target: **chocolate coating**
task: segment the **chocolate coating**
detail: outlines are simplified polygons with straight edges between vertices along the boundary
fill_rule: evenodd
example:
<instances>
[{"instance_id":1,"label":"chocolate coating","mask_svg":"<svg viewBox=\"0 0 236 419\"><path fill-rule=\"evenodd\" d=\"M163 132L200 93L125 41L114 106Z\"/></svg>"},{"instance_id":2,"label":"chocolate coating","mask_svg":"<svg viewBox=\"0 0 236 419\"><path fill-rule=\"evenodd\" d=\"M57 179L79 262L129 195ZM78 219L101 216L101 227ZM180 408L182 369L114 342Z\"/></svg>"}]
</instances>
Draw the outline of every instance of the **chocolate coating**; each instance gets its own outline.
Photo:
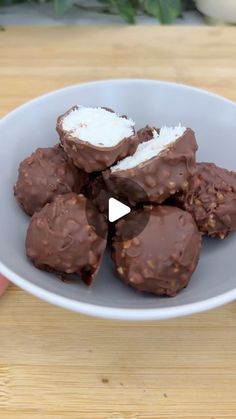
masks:
<instances>
[{"instance_id":1,"label":"chocolate coating","mask_svg":"<svg viewBox=\"0 0 236 419\"><path fill-rule=\"evenodd\" d=\"M57 196L52 203L46 204L40 211L35 213L32 218L27 232L26 243L26 253L37 268L48 271L55 271L59 273L71 274L74 273L80 275L81 279L90 285L99 268L106 245L107 224L103 216L94 208L92 209L97 218L97 221L104 234L104 238L100 237L88 223L87 218L87 199L81 194L71 193Z\"/></svg>"},{"instance_id":2,"label":"chocolate coating","mask_svg":"<svg viewBox=\"0 0 236 419\"><path fill-rule=\"evenodd\" d=\"M89 182L87 190L86 195L98 209L102 213L108 218L109 199L114 198L126 205L136 209L141 206L143 202L148 202L148 198L144 190L136 183L129 179L123 178L117 178L114 189L108 188L101 173ZM141 203L138 203L131 199L132 195L138 196Z\"/></svg>"},{"instance_id":3,"label":"chocolate coating","mask_svg":"<svg viewBox=\"0 0 236 419\"><path fill-rule=\"evenodd\" d=\"M195 171L195 154L197 149L197 145L194 133L190 128L187 128L184 134L167 148L160 152L157 156L145 161L133 168L113 172L109 169L102 173L108 189L115 191L120 178L125 178L132 181L141 187L140 191L143 190L148 198L148 201L154 203L161 203L178 191L186 189L188 185L188 181ZM129 193L130 199L130 204L134 206L134 203L143 202L144 195L138 193L132 188Z\"/></svg>"},{"instance_id":4,"label":"chocolate coating","mask_svg":"<svg viewBox=\"0 0 236 419\"><path fill-rule=\"evenodd\" d=\"M14 188L14 193L17 200L21 206L28 215L32 215L36 211L40 210L45 204L52 201L55 196L71 192L80 192L83 188L86 182L87 174L77 169L72 162L67 156L62 147L59 144L54 147L46 148L39 148L28 157L20 163L17 182Z\"/></svg>"},{"instance_id":5,"label":"chocolate coating","mask_svg":"<svg viewBox=\"0 0 236 419\"><path fill-rule=\"evenodd\" d=\"M136 151L139 141L137 134L134 131L132 136L124 139L114 146L110 147L100 146L96 146L79 138L75 137L69 132L63 129L63 119L72 111L79 108L75 105L64 114L58 117L56 128L65 151L77 167L84 170L88 173L105 170L117 161L129 155L131 155ZM113 112L112 110L106 108L108 111Z\"/></svg>"},{"instance_id":6,"label":"chocolate coating","mask_svg":"<svg viewBox=\"0 0 236 419\"><path fill-rule=\"evenodd\" d=\"M197 224L200 231L212 237L217 237L223 239L231 232L236 230L236 173L227 170L219 167L212 163L198 163L196 167L196 173L191 179L187 190L176 195L176 205L190 212L193 216Z\"/></svg>"},{"instance_id":7,"label":"chocolate coating","mask_svg":"<svg viewBox=\"0 0 236 419\"><path fill-rule=\"evenodd\" d=\"M138 290L153 293L159 295L175 296L182 288L186 287L196 267L198 262L201 244L201 236L199 232L192 216L188 213L175 207L163 206L150 206L136 212L139 219L141 211L149 211L149 219L148 223L142 232L136 237L131 240L125 241L119 241L119 233L122 228L122 220L119 220L116 225L116 234L113 241L113 252L112 257L115 262L117 271L120 277L128 284ZM132 222L135 226L135 216L128 228L132 228Z\"/></svg>"},{"instance_id":8,"label":"chocolate coating","mask_svg":"<svg viewBox=\"0 0 236 419\"><path fill-rule=\"evenodd\" d=\"M111 197L111 193L108 191L102 175L101 173L95 173L90 176L90 179L86 189L86 195L98 209L101 213L107 216L109 198Z\"/></svg>"}]
</instances>

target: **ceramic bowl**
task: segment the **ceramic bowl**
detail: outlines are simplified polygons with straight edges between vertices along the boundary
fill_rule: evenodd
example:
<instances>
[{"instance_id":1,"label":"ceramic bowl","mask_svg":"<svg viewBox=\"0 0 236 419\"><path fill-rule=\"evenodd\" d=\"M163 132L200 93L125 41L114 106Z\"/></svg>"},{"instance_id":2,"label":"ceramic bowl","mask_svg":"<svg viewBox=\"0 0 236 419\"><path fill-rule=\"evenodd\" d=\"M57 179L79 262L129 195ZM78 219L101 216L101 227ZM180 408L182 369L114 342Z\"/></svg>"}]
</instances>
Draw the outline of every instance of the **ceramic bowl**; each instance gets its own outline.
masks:
<instances>
[{"instance_id":1,"label":"ceramic bowl","mask_svg":"<svg viewBox=\"0 0 236 419\"><path fill-rule=\"evenodd\" d=\"M73 283L62 282L54 275L35 269L25 255L24 241L29 219L18 206L13 195L13 186L16 179L19 162L39 146L44 147L55 144L58 140L55 127L57 117L75 104L82 104L86 106L104 106L112 108L121 114L126 114L134 119L139 127L149 124L154 126L183 124L195 130L199 148L197 157L199 161L210 161L229 169L236 169L236 105L230 101L211 93L190 87L172 83L148 80L109 80L89 83L68 87L40 97L16 109L0 121L1 142L0 161L1 175L0 204L0 272L20 287L46 301L81 313L113 319L132 320L156 320L196 313L233 301L236 297L236 233L224 240L204 239L199 264L187 288L173 298L165 298L139 293L122 283L116 275L109 254L105 255L100 271L93 285L89 289L79 280Z\"/></svg>"},{"instance_id":2,"label":"ceramic bowl","mask_svg":"<svg viewBox=\"0 0 236 419\"><path fill-rule=\"evenodd\" d=\"M234 0L196 0L196 5L199 11L206 15L210 20L210 23L216 24L219 23L219 24L226 23L235 24L236 22L236 1Z\"/></svg>"}]
</instances>

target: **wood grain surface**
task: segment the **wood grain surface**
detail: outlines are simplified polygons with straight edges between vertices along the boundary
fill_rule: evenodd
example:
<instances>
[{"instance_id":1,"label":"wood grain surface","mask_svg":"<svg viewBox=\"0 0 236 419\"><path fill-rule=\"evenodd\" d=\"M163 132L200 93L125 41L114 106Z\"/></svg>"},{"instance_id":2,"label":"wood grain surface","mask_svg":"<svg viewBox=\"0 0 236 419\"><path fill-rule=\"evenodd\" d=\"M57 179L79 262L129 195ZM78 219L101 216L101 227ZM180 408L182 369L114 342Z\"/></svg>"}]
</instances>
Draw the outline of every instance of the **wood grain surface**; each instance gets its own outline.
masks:
<instances>
[{"instance_id":1,"label":"wood grain surface","mask_svg":"<svg viewBox=\"0 0 236 419\"><path fill-rule=\"evenodd\" d=\"M219 309L186 318L161 322L139 323L126 323L106 321L86 317L51 306L27 294L13 285L0 300L0 419L193 419L236 419L236 302ZM0 116L33 97L60 87L89 80L124 77L149 78L178 81L202 87L236 100L236 28L148 27L128 27L116 27L10 28L0 33ZM4 147L4 138L0 139Z\"/></svg>"}]
</instances>

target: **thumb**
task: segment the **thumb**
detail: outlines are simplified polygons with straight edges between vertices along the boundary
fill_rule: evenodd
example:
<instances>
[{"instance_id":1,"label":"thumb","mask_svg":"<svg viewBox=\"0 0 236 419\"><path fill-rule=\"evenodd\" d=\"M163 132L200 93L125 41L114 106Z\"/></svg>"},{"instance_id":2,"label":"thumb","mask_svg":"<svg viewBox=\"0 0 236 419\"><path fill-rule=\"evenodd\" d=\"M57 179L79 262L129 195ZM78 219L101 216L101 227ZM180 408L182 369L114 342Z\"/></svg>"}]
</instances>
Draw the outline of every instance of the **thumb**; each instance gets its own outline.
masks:
<instances>
[{"instance_id":1,"label":"thumb","mask_svg":"<svg viewBox=\"0 0 236 419\"><path fill-rule=\"evenodd\" d=\"M1 275L0 276L0 297L3 294L9 284L9 282L6 278Z\"/></svg>"}]
</instances>

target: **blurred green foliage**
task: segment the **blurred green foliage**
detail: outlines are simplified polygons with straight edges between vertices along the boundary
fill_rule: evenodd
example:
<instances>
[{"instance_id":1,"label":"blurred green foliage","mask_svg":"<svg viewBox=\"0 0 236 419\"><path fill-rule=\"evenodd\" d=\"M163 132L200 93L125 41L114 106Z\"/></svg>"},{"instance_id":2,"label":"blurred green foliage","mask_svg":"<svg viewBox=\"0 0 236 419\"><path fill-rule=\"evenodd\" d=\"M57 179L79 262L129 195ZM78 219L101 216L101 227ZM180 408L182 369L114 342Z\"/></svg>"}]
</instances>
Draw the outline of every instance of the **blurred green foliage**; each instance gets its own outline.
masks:
<instances>
[{"instance_id":1,"label":"blurred green foliage","mask_svg":"<svg viewBox=\"0 0 236 419\"><path fill-rule=\"evenodd\" d=\"M98 0L94 2L89 0L81 2L80 0L0 0L0 7L3 6L19 3L24 3L28 1L40 3L50 2L54 2L55 13L59 16L64 14L73 7L77 7L78 12L79 14L79 8L88 10L96 10L105 13L118 13L123 19L129 23L135 23L135 18L138 13L144 13L153 16L163 24L170 24L174 22L176 18L181 16L184 10L190 10L195 8L194 4L194 0ZM100 7L96 7L96 3Z\"/></svg>"}]
</instances>

